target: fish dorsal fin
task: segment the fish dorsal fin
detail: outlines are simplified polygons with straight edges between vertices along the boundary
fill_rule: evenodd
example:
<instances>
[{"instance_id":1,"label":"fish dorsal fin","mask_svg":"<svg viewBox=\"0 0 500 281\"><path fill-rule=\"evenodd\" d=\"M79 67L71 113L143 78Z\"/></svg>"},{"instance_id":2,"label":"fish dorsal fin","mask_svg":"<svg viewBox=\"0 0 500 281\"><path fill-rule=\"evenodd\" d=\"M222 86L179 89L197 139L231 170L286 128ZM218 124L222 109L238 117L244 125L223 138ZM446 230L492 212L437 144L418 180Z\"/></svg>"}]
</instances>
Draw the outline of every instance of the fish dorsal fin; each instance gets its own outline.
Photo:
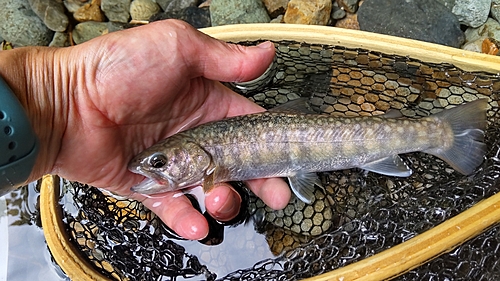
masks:
<instances>
[{"instance_id":1,"label":"fish dorsal fin","mask_svg":"<svg viewBox=\"0 0 500 281\"><path fill-rule=\"evenodd\" d=\"M360 167L361 168L373 172L389 176L406 177L410 176L412 173L412 171L407 165L401 158L401 157L397 155L387 157L383 158L367 163Z\"/></svg>"},{"instance_id":2,"label":"fish dorsal fin","mask_svg":"<svg viewBox=\"0 0 500 281\"><path fill-rule=\"evenodd\" d=\"M277 106L269 110L271 112L292 112L297 113L314 114L318 114L309 106L308 102L308 98L304 97L303 97L285 103Z\"/></svg>"},{"instance_id":3,"label":"fish dorsal fin","mask_svg":"<svg viewBox=\"0 0 500 281\"><path fill-rule=\"evenodd\" d=\"M312 203L314 199L314 190L316 185L322 188L321 183L316 173L300 173L300 172L292 176L288 177L290 186L291 189L296 196L298 198L302 201L308 204Z\"/></svg>"}]
</instances>

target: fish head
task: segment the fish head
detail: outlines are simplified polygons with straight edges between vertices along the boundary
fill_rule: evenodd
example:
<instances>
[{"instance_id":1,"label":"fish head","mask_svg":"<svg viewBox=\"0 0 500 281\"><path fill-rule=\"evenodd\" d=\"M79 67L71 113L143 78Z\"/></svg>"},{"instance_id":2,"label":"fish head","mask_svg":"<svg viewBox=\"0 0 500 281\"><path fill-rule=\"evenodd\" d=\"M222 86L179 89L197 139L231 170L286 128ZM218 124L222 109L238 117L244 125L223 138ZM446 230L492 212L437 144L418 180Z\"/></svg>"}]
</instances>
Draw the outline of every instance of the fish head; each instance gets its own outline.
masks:
<instances>
[{"instance_id":1,"label":"fish head","mask_svg":"<svg viewBox=\"0 0 500 281\"><path fill-rule=\"evenodd\" d=\"M212 165L212 159L209 153L196 143L188 138L173 136L148 148L133 158L128 165L128 169L133 172L144 176L150 179L133 187L132 190L139 193L150 194L179 190L185 188L200 185L203 181L209 170Z\"/></svg>"}]
</instances>

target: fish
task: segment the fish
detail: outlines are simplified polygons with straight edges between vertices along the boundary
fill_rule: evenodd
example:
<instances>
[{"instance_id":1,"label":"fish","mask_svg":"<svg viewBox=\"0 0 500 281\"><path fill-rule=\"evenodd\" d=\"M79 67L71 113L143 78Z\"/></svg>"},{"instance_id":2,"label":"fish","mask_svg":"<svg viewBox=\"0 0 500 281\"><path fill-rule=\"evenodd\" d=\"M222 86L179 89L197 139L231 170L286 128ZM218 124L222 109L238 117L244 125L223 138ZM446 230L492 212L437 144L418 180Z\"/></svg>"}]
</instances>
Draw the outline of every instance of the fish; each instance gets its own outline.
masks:
<instances>
[{"instance_id":1,"label":"fish","mask_svg":"<svg viewBox=\"0 0 500 281\"><path fill-rule=\"evenodd\" d=\"M322 187L317 172L357 168L387 176L406 177L412 175L412 170L399 155L414 152L424 152L440 158L457 171L470 176L483 161L487 148L484 140L488 104L487 99L480 99L421 118L408 118L393 112L377 116L337 117L309 112L299 105L304 99L298 99L286 107L282 106L264 112L233 117L200 125L175 134L155 144L138 154L129 162L128 169L132 172L145 176L146 180L130 188L134 193L153 194L179 190L201 185L207 192L217 183L276 177L286 177L293 193L305 203L313 203L315 187Z\"/></svg>"}]
</instances>

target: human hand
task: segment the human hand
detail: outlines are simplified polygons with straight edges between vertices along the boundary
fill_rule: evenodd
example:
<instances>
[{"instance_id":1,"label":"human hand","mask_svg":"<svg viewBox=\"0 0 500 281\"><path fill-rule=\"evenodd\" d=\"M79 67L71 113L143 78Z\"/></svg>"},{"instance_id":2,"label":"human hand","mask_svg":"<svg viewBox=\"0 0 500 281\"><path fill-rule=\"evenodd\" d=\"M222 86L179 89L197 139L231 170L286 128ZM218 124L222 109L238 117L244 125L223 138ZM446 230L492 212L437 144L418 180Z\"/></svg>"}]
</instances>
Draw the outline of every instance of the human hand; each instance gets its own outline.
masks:
<instances>
[{"instance_id":1,"label":"human hand","mask_svg":"<svg viewBox=\"0 0 500 281\"><path fill-rule=\"evenodd\" d=\"M19 74L12 70L1 73L16 93L26 109L41 142L40 154L31 179L36 179L46 173L57 174L65 178L105 188L115 193L132 197L141 201L177 233L187 239L202 239L208 234L208 225L204 217L192 207L187 197L169 193L161 198L147 198L141 195L130 193L130 187L144 178L127 170L127 165L131 158L146 148L180 130L199 124L232 116L263 111L259 106L232 92L217 81L241 82L257 78L267 67L274 57L274 46L269 43L249 48L227 44L204 35L183 22L168 20L106 35L74 47L62 49L41 48L21 49L11 57L26 55L29 65ZM226 184L221 184L206 195L205 203L208 213L220 220L229 220L237 215L242 199ZM282 208L289 202L290 190L282 179L262 179L247 182L249 186L269 207L277 209ZM20 78L26 79L27 85L19 85Z\"/></svg>"}]
</instances>

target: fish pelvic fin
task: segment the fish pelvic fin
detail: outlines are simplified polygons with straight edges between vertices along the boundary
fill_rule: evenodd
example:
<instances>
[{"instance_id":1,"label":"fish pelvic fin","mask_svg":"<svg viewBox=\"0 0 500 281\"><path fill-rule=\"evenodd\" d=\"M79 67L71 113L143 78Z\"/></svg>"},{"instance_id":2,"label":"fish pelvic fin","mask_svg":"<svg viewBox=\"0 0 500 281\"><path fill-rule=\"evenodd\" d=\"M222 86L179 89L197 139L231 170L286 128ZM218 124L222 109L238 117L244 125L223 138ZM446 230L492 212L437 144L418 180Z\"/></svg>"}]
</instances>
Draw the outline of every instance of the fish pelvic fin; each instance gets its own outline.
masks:
<instances>
[{"instance_id":1,"label":"fish pelvic fin","mask_svg":"<svg viewBox=\"0 0 500 281\"><path fill-rule=\"evenodd\" d=\"M454 137L452 146L449 149L435 148L423 151L438 157L449 164L453 168L457 171L465 175L472 174L477 167L483 162L487 147L484 141L485 130L487 125L487 116L486 112L488 107L487 99L481 99L446 110L434 115L449 124L453 133Z\"/></svg>"},{"instance_id":2,"label":"fish pelvic fin","mask_svg":"<svg viewBox=\"0 0 500 281\"><path fill-rule=\"evenodd\" d=\"M302 201L307 204L311 204L314 199L314 191L316 186L323 188L319 179L316 173L300 173L300 172L292 176L288 177L290 187L294 194L298 198Z\"/></svg>"},{"instance_id":3,"label":"fish pelvic fin","mask_svg":"<svg viewBox=\"0 0 500 281\"><path fill-rule=\"evenodd\" d=\"M360 167L362 169L384 175L402 177L407 177L411 175L412 171L404 161L399 155L393 155L388 157L387 157L374 161L367 163Z\"/></svg>"}]
</instances>

